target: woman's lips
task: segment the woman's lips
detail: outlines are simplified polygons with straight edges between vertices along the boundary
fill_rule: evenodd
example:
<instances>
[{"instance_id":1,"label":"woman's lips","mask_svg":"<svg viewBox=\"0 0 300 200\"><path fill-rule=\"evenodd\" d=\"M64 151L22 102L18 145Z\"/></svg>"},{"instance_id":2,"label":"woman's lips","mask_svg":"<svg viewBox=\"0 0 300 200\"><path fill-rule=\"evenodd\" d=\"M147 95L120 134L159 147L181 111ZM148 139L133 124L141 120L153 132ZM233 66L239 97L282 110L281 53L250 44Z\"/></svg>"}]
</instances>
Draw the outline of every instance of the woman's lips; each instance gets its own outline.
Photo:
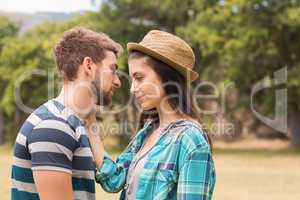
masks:
<instances>
[{"instance_id":1,"label":"woman's lips","mask_svg":"<svg viewBox=\"0 0 300 200\"><path fill-rule=\"evenodd\" d=\"M140 96L136 98L138 99L137 100L141 103L143 101L144 97L145 96Z\"/></svg>"}]
</instances>

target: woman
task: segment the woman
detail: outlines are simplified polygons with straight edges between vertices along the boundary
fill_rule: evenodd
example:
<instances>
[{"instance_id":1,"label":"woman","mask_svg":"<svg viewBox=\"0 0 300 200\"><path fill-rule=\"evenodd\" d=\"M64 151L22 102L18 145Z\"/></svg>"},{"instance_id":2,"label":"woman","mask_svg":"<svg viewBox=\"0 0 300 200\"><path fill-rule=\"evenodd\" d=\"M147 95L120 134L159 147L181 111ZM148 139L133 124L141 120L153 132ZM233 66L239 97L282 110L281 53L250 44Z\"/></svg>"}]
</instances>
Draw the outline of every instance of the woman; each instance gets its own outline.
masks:
<instances>
[{"instance_id":1,"label":"woman","mask_svg":"<svg viewBox=\"0 0 300 200\"><path fill-rule=\"evenodd\" d=\"M120 199L134 200L138 199L149 200L155 199L159 200L182 199L188 200L201 199L211 199L215 183L215 171L211 153L210 140L201 127L190 93L190 83L199 76L193 69L195 58L192 50L186 42L176 36L162 31L151 30L140 43L128 43L127 48L129 52L129 74L132 80L131 91L135 96L143 111L140 118L140 128L136 135L126 149L115 162L104 152L103 146L99 139L93 134L89 134L91 145L97 167L96 180L107 192L117 192L123 189Z\"/></svg>"}]
</instances>

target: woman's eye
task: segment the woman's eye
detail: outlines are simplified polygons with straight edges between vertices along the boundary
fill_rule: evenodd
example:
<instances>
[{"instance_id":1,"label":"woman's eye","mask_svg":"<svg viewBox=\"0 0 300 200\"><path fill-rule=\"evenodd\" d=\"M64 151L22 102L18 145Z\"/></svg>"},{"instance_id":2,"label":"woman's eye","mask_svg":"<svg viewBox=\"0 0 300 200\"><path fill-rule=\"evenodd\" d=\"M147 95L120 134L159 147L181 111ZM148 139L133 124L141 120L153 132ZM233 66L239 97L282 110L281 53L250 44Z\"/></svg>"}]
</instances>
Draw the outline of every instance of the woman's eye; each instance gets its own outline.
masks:
<instances>
[{"instance_id":1,"label":"woman's eye","mask_svg":"<svg viewBox=\"0 0 300 200\"><path fill-rule=\"evenodd\" d=\"M143 78L144 77L136 77L136 80L141 81Z\"/></svg>"}]
</instances>

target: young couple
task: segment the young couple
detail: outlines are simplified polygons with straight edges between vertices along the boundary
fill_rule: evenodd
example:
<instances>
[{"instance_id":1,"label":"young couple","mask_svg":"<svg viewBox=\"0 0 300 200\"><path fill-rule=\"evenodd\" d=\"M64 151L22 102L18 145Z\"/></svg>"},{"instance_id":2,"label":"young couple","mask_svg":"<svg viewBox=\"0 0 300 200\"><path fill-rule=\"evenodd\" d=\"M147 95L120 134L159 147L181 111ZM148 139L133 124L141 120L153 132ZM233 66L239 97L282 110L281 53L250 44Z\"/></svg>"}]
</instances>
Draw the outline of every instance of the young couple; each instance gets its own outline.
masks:
<instances>
[{"instance_id":1,"label":"young couple","mask_svg":"<svg viewBox=\"0 0 300 200\"><path fill-rule=\"evenodd\" d=\"M128 146L115 162L106 154L96 126L95 105L105 106L110 104L115 90L122 85L117 74L117 59L123 48L103 33L97 33L84 28L74 28L65 33L54 49L57 66L63 78L63 87L58 97L50 100L35 110L24 123L19 132L15 143L11 179L12 184L11 195L12 200L26 200L37 199L48 200L95 199L95 181L100 184L105 191L110 192L122 191L120 199L133 200L170 200L174 199L195 200L211 200L215 184L215 171L212 157L210 139L201 127L190 92L190 83L199 76L193 69L195 61L193 52L189 45L178 37L166 32L155 30L149 31L140 43L128 43L127 48L129 55L128 63L131 82L130 92L134 95L143 111L139 120L139 129Z\"/></svg>"}]
</instances>

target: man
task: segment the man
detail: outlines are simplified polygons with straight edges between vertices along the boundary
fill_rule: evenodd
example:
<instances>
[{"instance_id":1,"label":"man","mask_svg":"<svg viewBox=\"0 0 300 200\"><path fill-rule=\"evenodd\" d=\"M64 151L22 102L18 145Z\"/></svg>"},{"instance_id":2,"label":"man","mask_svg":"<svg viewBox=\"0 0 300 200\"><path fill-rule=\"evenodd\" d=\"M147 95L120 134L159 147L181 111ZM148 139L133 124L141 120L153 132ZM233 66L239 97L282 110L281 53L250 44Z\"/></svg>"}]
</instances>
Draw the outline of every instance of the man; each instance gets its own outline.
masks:
<instances>
[{"instance_id":1,"label":"man","mask_svg":"<svg viewBox=\"0 0 300 200\"><path fill-rule=\"evenodd\" d=\"M117 67L117 57L122 50L121 46L102 33L97 33L87 29L81 28L73 28L65 33L54 49L57 66L63 78L63 87L58 97L50 100L41 106L32 113L24 123L19 132L15 143L13 161L11 182L12 181L11 197L15 200L39 199L48 200L95 199L95 189L94 180L95 166L91 151L84 121L93 111L95 104L102 105L106 105L110 104L114 90L120 87L121 83L116 73Z\"/></svg>"}]
</instances>

